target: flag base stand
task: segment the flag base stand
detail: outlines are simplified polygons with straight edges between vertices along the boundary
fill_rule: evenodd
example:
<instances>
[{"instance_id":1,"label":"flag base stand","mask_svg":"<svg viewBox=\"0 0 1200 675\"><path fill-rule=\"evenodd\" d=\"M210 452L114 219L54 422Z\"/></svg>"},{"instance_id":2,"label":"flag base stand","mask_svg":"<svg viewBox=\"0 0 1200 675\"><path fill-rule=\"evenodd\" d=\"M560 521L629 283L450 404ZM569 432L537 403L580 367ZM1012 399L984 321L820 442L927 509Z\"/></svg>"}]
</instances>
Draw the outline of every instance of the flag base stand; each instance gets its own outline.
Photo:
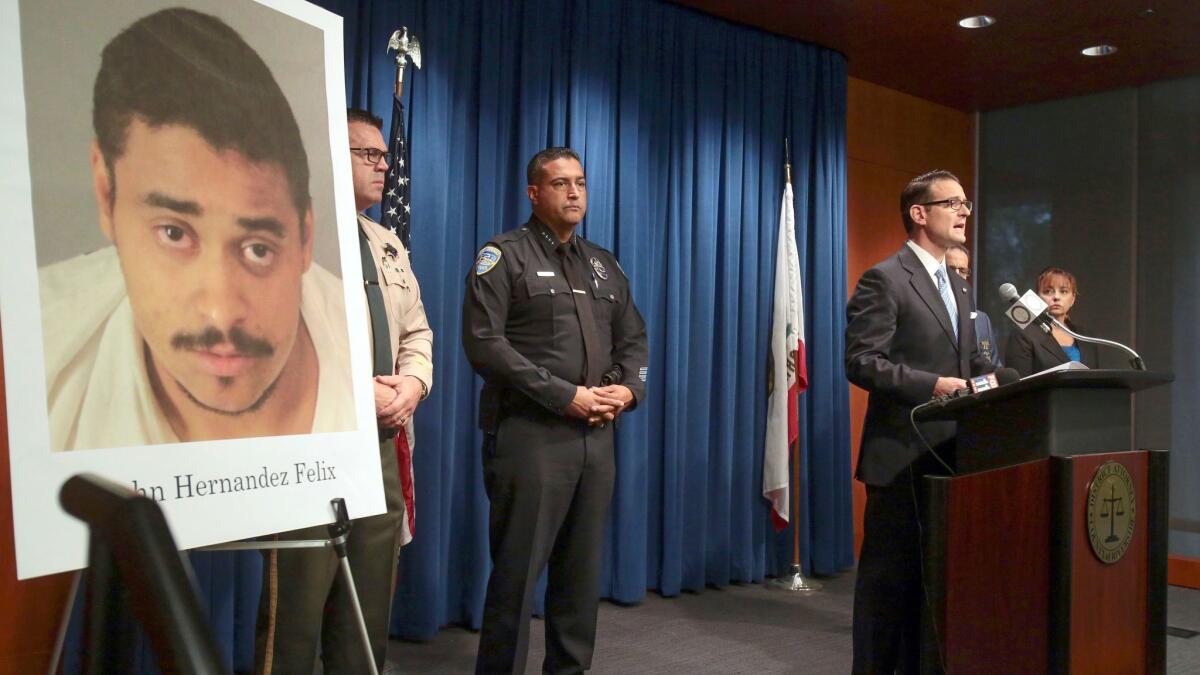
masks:
<instances>
[{"instance_id":1,"label":"flag base stand","mask_svg":"<svg viewBox=\"0 0 1200 675\"><path fill-rule=\"evenodd\" d=\"M802 574L800 565L796 564L792 568L792 574L777 578L768 582L768 587L776 590L780 590L803 593L804 594L813 593L821 591L823 587L821 583L814 580L808 579Z\"/></svg>"}]
</instances>

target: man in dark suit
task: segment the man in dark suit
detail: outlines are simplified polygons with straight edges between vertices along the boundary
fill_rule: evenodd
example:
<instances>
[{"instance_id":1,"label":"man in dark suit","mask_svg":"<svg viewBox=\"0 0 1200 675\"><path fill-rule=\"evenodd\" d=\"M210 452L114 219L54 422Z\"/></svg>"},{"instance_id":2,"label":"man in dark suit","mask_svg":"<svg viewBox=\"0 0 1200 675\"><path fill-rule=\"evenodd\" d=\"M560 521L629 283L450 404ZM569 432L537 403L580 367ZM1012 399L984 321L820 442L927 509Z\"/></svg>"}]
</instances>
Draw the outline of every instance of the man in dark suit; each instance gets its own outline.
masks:
<instances>
[{"instance_id":1,"label":"man in dark suit","mask_svg":"<svg viewBox=\"0 0 1200 675\"><path fill-rule=\"evenodd\" d=\"M901 212L909 240L898 252L864 272L848 304L845 359L848 380L870 393L856 476L867 485L867 499L855 597L853 636L855 673L917 672L920 660L920 614L923 604L918 497L920 475L933 472L937 462L911 427L909 413L916 405L967 387L966 378L993 370L991 363L979 355L971 313L974 307L968 281L946 270L945 255L951 246L965 242L967 220L973 208L956 176L946 171L933 171L913 179L901 193ZM953 422L922 423L921 432L933 447L954 437Z\"/></svg>"}]
</instances>

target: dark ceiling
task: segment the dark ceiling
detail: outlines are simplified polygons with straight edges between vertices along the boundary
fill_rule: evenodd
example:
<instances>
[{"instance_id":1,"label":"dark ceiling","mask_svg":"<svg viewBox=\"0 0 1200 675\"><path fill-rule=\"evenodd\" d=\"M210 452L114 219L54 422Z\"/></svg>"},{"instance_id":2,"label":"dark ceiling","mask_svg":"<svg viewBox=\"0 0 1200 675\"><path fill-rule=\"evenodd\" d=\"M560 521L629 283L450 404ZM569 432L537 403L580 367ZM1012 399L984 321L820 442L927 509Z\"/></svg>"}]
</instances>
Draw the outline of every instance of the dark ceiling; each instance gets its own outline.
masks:
<instances>
[{"instance_id":1,"label":"dark ceiling","mask_svg":"<svg viewBox=\"0 0 1200 675\"><path fill-rule=\"evenodd\" d=\"M972 0L673 0L679 4L734 21L839 50L848 57L849 75L962 110L986 110L1143 84L1200 73L1200 0ZM958 27L959 18L981 14L991 15L998 22L989 28L969 30ZM1085 57L1079 50L1099 43L1117 46L1117 53L1103 57Z\"/></svg>"}]
</instances>

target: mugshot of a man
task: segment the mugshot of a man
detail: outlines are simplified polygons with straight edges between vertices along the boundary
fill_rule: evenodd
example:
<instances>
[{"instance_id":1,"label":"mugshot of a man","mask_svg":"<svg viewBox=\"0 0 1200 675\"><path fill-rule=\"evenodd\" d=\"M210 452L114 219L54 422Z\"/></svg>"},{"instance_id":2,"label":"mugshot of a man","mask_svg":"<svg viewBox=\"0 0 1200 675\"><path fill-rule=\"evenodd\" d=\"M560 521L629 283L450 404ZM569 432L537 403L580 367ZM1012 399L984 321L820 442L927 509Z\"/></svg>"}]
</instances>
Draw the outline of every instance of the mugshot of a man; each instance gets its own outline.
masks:
<instances>
[{"instance_id":1,"label":"mugshot of a man","mask_svg":"<svg viewBox=\"0 0 1200 675\"><path fill-rule=\"evenodd\" d=\"M112 246L43 267L39 272L52 450L69 450L347 430L355 427L342 284L335 276L312 262L313 221L307 158L296 118L267 64L233 29L217 18L187 9L168 9L140 18L105 45L94 86L91 167L100 228Z\"/></svg>"}]
</instances>

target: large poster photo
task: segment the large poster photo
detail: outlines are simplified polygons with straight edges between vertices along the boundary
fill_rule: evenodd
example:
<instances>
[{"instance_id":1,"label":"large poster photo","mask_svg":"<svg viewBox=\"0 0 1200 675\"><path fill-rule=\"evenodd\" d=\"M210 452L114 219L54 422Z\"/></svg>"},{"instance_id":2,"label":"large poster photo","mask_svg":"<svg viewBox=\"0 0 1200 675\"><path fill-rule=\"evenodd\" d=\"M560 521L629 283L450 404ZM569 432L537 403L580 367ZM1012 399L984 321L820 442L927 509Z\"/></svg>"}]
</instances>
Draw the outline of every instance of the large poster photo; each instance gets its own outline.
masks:
<instances>
[{"instance_id":1,"label":"large poster photo","mask_svg":"<svg viewBox=\"0 0 1200 675\"><path fill-rule=\"evenodd\" d=\"M331 498L345 497L352 518L382 512L383 504L370 377L370 352L361 282L357 237L347 155L340 18L298 0L119 0L22 0L4 9L6 81L19 84L1 93L0 136L6 147L0 193L11 212L0 228L6 262L0 277L0 299L18 576L23 578L85 566L86 530L57 505L58 488L69 476L88 471L122 483L161 503L179 546L189 548L329 522Z\"/></svg>"}]
</instances>

